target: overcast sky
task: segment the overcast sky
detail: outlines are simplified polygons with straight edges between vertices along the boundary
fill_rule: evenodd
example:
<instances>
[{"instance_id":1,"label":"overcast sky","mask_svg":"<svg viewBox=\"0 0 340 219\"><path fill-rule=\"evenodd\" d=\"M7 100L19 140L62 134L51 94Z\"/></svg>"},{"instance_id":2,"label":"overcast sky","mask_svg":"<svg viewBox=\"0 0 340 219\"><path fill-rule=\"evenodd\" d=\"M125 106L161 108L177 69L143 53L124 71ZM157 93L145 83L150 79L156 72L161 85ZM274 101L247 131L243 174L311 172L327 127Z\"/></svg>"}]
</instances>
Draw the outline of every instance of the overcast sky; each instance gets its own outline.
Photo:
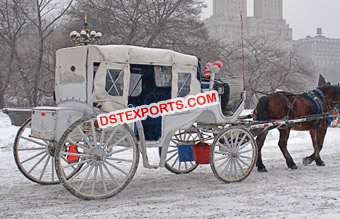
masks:
<instances>
[{"instance_id":1,"label":"overcast sky","mask_svg":"<svg viewBox=\"0 0 340 219\"><path fill-rule=\"evenodd\" d=\"M321 27L323 31L323 35L330 38L336 38L340 39L340 0L283 0L283 16L284 18L293 30L293 39L298 39L306 37L308 35L314 36L316 33L316 28ZM209 7L204 10L203 16L206 18L212 16L212 4L213 0L204 0ZM248 0L248 16L253 16L253 0Z\"/></svg>"}]
</instances>

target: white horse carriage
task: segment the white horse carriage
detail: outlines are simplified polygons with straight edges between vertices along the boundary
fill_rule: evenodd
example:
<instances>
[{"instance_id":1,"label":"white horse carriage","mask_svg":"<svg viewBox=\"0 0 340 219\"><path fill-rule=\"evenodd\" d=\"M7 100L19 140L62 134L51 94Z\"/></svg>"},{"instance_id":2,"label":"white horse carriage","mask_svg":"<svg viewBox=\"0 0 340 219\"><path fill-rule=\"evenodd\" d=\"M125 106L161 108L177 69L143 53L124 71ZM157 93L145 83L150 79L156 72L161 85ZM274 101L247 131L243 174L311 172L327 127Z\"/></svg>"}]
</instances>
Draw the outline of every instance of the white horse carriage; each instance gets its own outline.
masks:
<instances>
[{"instance_id":1,"label":"white horse carriage","mask_svg":"<svg viewBox=\"0 0 340 219\"><path fill-rule=\"evenodd\" d=\"M247 128L232 125L237 119L243 109L245 97L241 78L227 78L228 85L220 81L212 81L210 87L218 91L220 103L183 112L105 128L98 126L97 115L124 109L197 94L209 90L209 82L204 82L201 78L198 59L194 56L183 54L169 50L120 45L97 46L91 45L62 49L57 52L55 83L55 99L56 107L37 107L32 110L32 116L19 130L14 143L14 158L19 169L28 179L41 184L55 184L61 182L68 191L79 198L88 199L99 199L113 196L125 188L135 174L141 154L143 166L149 168L165 167L170 171L177 174L192 172L199 164L209 163L216 177L223 182L234 182L243 180L249 175L254 166L257 155L256 144L252 135ZM151 165L148 160L148 148L159 147L159 165Z\"/></svg>"}]
</instances>

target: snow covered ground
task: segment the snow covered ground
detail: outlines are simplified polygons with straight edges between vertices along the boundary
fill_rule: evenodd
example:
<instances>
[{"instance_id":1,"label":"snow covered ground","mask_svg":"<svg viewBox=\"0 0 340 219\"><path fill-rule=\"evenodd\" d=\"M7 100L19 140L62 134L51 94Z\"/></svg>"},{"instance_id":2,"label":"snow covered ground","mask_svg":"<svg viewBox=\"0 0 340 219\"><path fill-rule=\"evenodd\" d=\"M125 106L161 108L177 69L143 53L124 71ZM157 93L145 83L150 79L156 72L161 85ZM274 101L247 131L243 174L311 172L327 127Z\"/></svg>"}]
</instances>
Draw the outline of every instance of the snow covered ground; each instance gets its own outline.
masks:
<instances>
[{"instance_id":1,"label":"snow covered ground","mask_svg":"<svg viewBox=\"0 0 340 219\"><path fill-rule=\"evenodd\" d=\"M326 166L318 167L314 163L308 166L303 166L302 158L312 153L312 146L308 132L292 132L288 147L299 169L292 171L287 168L283 157L277 145L278 133L275 129L269 134L263 149L263 160L269 172L265 173L258 173L255 169L248 178L239 183L225 184L215 178L209 165L201 165L192 173L185 175L174 175L163 168L154 170L146 169L140 164L136 174L127 188L117 195L109 199L97 201L85 201L77 199L67 192L61 185L43 186L35 184L25 178L19 171L14 162L12 152L12 146L18 127L11 126L9 118L4 114L0 113L0 218L143 218L299 218L340 218L340 149L339 136L340 128L329 128L325 141L324 148L321 154ZM150 157L154 163L158 161L157 151L151 151Z\"/></svg>"}]
</instances>

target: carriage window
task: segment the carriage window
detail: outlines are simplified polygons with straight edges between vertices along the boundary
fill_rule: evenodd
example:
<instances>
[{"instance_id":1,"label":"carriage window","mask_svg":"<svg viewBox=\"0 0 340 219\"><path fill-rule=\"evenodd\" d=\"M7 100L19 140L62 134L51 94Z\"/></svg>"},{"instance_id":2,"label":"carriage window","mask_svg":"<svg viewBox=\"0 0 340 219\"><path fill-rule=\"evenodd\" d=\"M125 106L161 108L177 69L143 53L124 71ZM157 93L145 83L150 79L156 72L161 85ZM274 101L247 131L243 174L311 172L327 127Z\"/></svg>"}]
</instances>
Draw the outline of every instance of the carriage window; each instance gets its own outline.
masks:
<instances>
[{"instance_id":1,"label":"carriage window","mask_svg":"<svg viewBox=\"0 0 340 219\"><path fill-rule=\"evenodd\" d=\"M191 78L191 74L189 73L178 73L178 91L177 96L179 97L183 97L189 94L190 90Z\"/></svg>"},{"instance_id":2,"label":"carriage window","mask_svg":"<svg viewBox=\"0 0 340 219\"><path fill-rule=\"evenodd\" d=\"M129 95L130 96L135 97L140 95L142 91L142 76L141 74L137 74L131 73L130 78Z\"/></svg>"},{"instance_id":3,"label":"carriage window","mask_svg":"<svg viewBox=\"0 0 340 219\"><path fill-rule=\"evenodd\" d=\"M170 66L154 66L155 78L155 82L157 87L171 87L172 73L172 67Z\"/></svg>"},{"instance_id":4,"label":"carriage window","mask_svg":"<svg viewBox=\"0 0 340 219\"><path fill-rule=\"evenodd\" d=\"M124 70L114 69L107 69L106 81L105 88L109 95L116 96L121 96L123 95L124 79L123 81L124 74Z\"/></svg>"}]
</instances>

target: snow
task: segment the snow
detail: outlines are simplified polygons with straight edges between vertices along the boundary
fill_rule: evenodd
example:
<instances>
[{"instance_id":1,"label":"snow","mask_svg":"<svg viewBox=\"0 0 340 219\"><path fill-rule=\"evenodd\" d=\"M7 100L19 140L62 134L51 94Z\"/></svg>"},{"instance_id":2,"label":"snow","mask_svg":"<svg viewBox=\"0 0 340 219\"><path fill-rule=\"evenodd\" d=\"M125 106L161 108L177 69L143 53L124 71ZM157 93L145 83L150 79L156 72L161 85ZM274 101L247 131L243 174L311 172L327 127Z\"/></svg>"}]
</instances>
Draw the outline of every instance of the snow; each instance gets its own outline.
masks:
<instances>
[{"instance_id":1,"label":"snow","mask_svg":"<svg viewBox=\"0 0 340 219\"><path fill-rule=\"evenodd\" d=\"M215 178L209 165L202 165L190 174L184 175L174 175L164 168L156 169L145 169L140 162L136 175L125 190L110 199L95 201L85 201L75 198L64 189L62 185L44 186L33 183L25 178L19 171L15 165L12 153L12 147L18 127L11 126L9 118L4 114L0 112L0 218L134 218L274 218L328 218L340 218L340 165L339 128L329 128L321 155L327 166L318 168L314 163L308 166L303 166L302 158L311 154L313 150L308 132L292 132L288 144L288 148L298 167L295 171L287 168L285 161L277 145L278 139L278 132L274 129L268 136L263 149L263 161L269 172L265 173L260 173L254 170L247 179L239 183L225 184ZM157 151L151 150L149 156L154 163L158 161Z\"/></svg>"}]
</instances>

